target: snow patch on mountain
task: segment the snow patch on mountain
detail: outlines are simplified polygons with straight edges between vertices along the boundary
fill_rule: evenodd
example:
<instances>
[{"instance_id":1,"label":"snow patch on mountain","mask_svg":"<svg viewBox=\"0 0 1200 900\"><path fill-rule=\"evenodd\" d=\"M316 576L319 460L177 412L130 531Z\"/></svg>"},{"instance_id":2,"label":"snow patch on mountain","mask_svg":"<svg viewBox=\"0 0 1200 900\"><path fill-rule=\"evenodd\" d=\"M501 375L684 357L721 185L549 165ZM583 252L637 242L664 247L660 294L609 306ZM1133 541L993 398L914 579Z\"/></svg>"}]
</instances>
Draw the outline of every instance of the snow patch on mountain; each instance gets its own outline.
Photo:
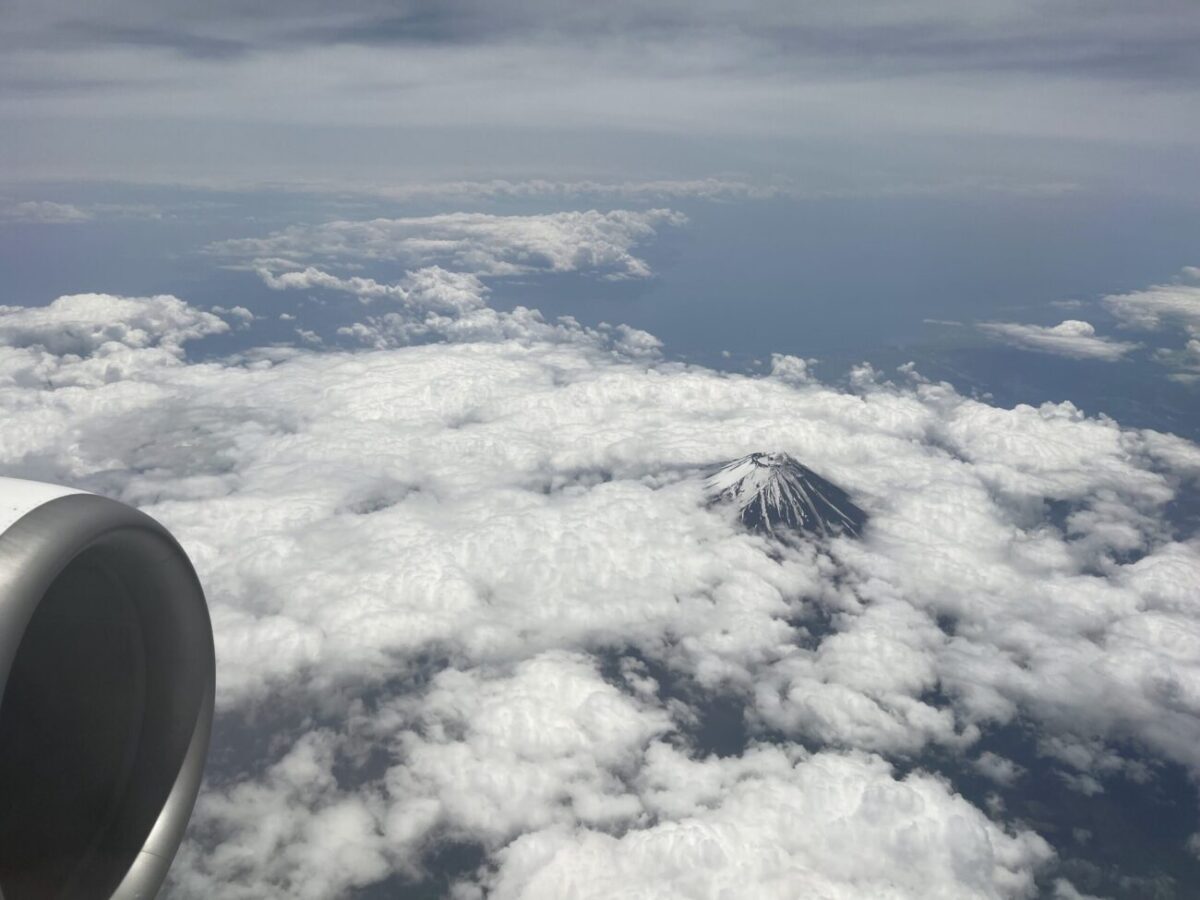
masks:
<instances>
[{"instance_id":1,"label":"snow patch on mountain","mask_svg":"<svg viewBox=\"0 0 1200 900\"><path fill-rule=\"evenodd\" d=\"M845 492L784 452L756 452L724 464L708 478L707 485L711 502L732 502L738 507L740 519L747 527L773 535L793 531L803 531L825 536L844 534L859 536L868 519L865 512L852 502Z\"/></svg>"}]
</instances>

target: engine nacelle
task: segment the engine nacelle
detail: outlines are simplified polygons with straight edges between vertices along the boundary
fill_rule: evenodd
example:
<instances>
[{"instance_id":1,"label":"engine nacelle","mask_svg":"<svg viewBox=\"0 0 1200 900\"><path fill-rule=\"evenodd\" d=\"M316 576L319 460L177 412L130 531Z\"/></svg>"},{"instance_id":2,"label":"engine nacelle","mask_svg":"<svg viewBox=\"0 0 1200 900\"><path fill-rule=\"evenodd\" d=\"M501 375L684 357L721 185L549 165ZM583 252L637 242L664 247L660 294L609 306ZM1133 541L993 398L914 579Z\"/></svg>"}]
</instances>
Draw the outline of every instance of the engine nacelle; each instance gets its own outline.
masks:
<instances>
[{"instance_id":1,"label":"engine nacelle","mask_svg":"<svg viewBox=\"0 0 1200 900\"><path fill-rule=\"evenodd\" d=\"M201 781L212 722L215 666L211 626L203 592L188 558L166 529L146 515L111 499L50 485L0 478L0 896L5 900L40 898L152 898L157 894L182 839Z\"/></svg>"}]
</instances>

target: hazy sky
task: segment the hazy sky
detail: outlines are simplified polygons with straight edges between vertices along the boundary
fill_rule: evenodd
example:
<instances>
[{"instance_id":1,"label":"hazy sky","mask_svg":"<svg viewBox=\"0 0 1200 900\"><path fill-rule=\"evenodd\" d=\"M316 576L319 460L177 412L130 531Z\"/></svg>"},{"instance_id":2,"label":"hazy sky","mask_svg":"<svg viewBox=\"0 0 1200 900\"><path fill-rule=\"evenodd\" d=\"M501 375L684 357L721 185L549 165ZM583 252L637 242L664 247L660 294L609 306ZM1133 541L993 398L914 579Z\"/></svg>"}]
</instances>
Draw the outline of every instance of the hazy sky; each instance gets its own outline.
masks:
<instances>
[{"instance_id":1,"label":"hazy sky","mask_svg":"<svg viewBox=\"0 0 1200 900\"><path fill-rule=\"evenodd\" d=\"M1197 161L1200 13L1190 0L1040 2L999 0L980 3L912 2L536 2L195 3L112 0L82 5L54 0L6 0L0 7L0 163L9 179L82 177L215 183L277 182L376 183L439 177L530 176L694 177L733 172L809 191L909 191L980 182L1031 191L1095 182L1166 191L1196 191L1186 172Z\"/></svg>"}]
</instances>

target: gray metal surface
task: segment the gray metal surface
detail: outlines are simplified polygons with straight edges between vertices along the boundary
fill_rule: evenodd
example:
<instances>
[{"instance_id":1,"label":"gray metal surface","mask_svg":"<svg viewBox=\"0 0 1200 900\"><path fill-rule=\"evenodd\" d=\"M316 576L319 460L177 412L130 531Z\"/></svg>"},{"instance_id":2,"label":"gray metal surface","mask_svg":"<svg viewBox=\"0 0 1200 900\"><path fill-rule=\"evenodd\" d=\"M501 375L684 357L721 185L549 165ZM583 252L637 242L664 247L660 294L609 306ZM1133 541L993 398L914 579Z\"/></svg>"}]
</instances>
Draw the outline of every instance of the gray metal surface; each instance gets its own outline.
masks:
<instances>
[{"instance_id":1,"label":"gray metal surface","mask_svg":"<svg viewBox=\"0 0 1200 900\"><path fill-rule=\"evenodd\" d=\"M3 900L34 898L151 898L158 892L183 835L201 780L212 720L215 665L210 622L201 587L184 552L164 528L148 516L107 498L77 493L49 501L21 517L0 535L0 894Z\"/></svg>"}]
</instances>

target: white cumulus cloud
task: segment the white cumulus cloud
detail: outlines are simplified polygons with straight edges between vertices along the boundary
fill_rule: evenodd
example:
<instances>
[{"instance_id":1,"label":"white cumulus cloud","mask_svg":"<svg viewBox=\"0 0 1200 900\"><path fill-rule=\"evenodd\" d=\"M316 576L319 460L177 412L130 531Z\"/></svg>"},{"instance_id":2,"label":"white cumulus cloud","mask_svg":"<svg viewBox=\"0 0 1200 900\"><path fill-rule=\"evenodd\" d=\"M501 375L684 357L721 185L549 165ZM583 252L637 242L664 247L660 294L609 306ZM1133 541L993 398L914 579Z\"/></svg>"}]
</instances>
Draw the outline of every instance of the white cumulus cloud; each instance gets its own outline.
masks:
<instances>
[{"instance_id":1,"label":"white cumulus cloud","mask_svg":"<svg viewBox=\"0 0 1200 900\"><path fill-rule=\"evenodd\" d=\"M1130 327L1154 330L1170 325L1180 326L1194 336L1200 336L1200 284L1180 283L1155 285L1143 290L1122 294L1110 295L1104 298L1105 305L1123 323ZM1183 270L1185 277L1196 279L1194 267L1188 267Z\"/></svg>"},{"instance_id":2,"label":"white cumulus cloud","mask_svg":"<svg viewBox=\"0 0 1200 900\"><path fill-rule=\"evenodd\" d=\"M612 896L707 898L750 896L780 900L801 896L829 898L983 898L1031 896L1034 871L1053 854L1043 840L1030 833L1008 834L934 778L917 774L898 781L881 760L858 754L788 754L777 748L756 748L739 759L695 761L659 746L644 773L651 807L660 814L660 822L616 836L594 830L547 830L521 837L499 854L500 866L491 881L491 895L504 900L598 900Z\"/></svg>"},{"instance_id":3,"label":"white cumulus cloud","mask_svg":"<svg viewBox=\"0 0 1200 900\"><path fill-rule=\"evenodd\" d=\"M998 339L1017 347L1081 359L1094 359L1106 361L1118 361L1139 345L1129 342L1124 342L1097 335L1094 326L1083 320L1066 320L1055 326L1042 326L1027 324L994 322L984 323L978 326L984 332Z\"/></svg>"}]
</instances>

